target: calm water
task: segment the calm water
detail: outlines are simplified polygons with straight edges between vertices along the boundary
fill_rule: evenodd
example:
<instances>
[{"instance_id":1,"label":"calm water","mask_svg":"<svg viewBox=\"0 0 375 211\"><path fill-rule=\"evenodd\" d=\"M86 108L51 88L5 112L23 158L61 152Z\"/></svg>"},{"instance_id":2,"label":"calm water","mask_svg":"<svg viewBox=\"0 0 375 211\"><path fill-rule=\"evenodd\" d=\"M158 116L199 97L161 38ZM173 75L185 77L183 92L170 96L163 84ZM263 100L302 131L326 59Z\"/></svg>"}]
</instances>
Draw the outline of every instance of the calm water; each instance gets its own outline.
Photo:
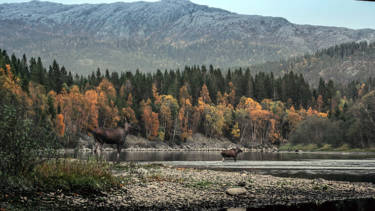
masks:
<instances>
[{"instance_id":1,"label":"calm water","mask_svg":"<svg viewBox=\"0 0 375 211\"><path fill-rule=\"evenodd\" d=\"M264 174L269 174L277 176L311 178L321 178L333 180L375 182L375 153L343 153L339 154L335 153L273 153L251 152L241 153L238 157L238 161L228 160L222 162L220 152L122 152L120 155L120 161L146 162L149 163L162 163L168 165L179 167L186 167L211 169L233 171L249 171ZM87 153L77 152L75 153L68 153L64 156L85 159L92 155L91 151ZM103 155L107 160L112 161L116 159L116 152L104 152Z\"/></svg>"},{"instance_id":2,"label":"calm water","mask_svg":"<svg viewBox=\"0 0 375 211\"><path fill-rule=\"evenodd\" d=\"M256 152L246 152L238 154L238 161L294 161L317 160L356 160L373 159L375 162L375 153L305 153L278 153ZM120 161L134 161L138 162L151 161L221 161L222 159L220 152L206 152L186 151L182 152L164 151L140 151L136 152L134 151L130 152L124 151L120 154ZM66 153L67 156L77 158L85 159L93 154L90 152L72 152L70 153ZM115 150L110 152L103 152L103 154L107 160L112 161L116 159L116 154Z\"/></svg>"}]
</instances>

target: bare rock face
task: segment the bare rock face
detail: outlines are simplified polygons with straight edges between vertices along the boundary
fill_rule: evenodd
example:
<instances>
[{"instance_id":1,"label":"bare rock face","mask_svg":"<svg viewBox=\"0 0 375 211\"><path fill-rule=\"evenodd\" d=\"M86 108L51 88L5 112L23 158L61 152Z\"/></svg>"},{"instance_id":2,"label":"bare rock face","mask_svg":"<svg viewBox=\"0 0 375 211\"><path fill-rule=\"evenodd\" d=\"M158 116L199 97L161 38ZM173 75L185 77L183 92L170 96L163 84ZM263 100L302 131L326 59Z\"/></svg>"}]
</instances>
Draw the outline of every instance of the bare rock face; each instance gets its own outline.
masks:
<instances>
[{"instance_id":1,"label":"bare rock face","mask_svg":"<svg viewBox=\"0 0 375 211\"><path fill-rule=\"evenodd\" d=\"M241 187L242 188L230 188L226 190L226 192L228 195L235 196L244 194L248 191L246 189Z\"/></svg>"},{"instance_id":2,"label":"bare rock face","mask_svg":"<svg viewBox=\"0 0 375 211\"><path fill-rule=\"evenodd\" d=\"M35 1L24 3L0 4L0 22L2 26L2 32L0 36L0 46L4 49L20 55L25 53L30 56L41 57L47 63L55 59L66 66L69 70L80 73L89 73L99 67L117 71L134 70L138 68L144 71L153 71L157 69L182 68L186 65L203 64L213 64L222 68L238 66L246 66L267 61L276 61L280 59L312 52L340 43L365 40L370 41L375 41L375 31L370 29L362 30L353 30L345 28L298 25L291 23L283 18L236 14L220 9L195 4L187 0L164 0L156 2L141 2L125 3L65 5L56 3Z\"/></svg>"}]
</instances>

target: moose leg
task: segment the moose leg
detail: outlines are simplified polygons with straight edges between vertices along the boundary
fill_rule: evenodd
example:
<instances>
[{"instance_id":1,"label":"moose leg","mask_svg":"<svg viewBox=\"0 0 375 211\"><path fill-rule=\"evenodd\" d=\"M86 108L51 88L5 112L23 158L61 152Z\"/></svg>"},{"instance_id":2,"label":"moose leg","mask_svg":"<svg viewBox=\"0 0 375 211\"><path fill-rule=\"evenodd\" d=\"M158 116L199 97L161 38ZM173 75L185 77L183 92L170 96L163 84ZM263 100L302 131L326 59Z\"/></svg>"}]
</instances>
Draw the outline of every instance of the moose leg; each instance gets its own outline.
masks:
<instances>
[{"instance_id":1,"label":"moose leg","mask_svg":"<svg viewBox=\"0 0 375 211\"><path fill-rule=\"evenodd\" d=\"M93 151L95 155L98 155L98 146L99 142L95 137L94 142L94 151Z\"/></svg>"},{"instance_id":2,"label":"moose leg","mask_svg":"<svg viewBox=\"0 0 375 211\"><path fill-rule=\"evenodd\" d=\"M121 152L121 148L120 144L117 144L117 157L116 162L119 163L119 157Z\"/></svg>"},{"instance_id":3,"label":"moose leg","mask_svg":"<svg viewBox=\"0 0 375 211\"><path fill-rule=\"evenodd\" d=\"M99 155L100 159L102 159L103 147L104 143L101 142L99 146L99 151L100 151Z\"/></svg>"},{"instance_id":4,"label":"moose leg","mask_svg":"<svg viewBox=\"0 0 375 211\"><path fill-rule=\"evenodd\" d=\"M95 141L95 144L94 153L97 160L99 159L99 152L100 154L98 147L99 149L99 142L97 141Z\"/></svg>"},{"instance_id":5,"label":"moose leg","mask_svg":"<svg viewBox=\"0 0 375 211\"><path fill-rule=\"evenodd\" d=\"M236 156L234 156L234 162L236 162Z\"/></svg>"},{"instance_id":6,"label":"moose leg","mask_svg":"<svg viewBox=\"0 0 375 211\"><path fill-rule=\"evenodd\" d=\"M224 156L223 158L222 156L222 162L226 161L225 160Z\"/></svg>"},{"instance_id":7,"label":"moose leg","mask_svg":"<svg viewBox=\"0 0 375 211\"><path fill-rule=\"evenodd\" d=\"M98 142L94 141L93 152L95 154L97 154L97 143Z\"/></svg>"}]
</instances>

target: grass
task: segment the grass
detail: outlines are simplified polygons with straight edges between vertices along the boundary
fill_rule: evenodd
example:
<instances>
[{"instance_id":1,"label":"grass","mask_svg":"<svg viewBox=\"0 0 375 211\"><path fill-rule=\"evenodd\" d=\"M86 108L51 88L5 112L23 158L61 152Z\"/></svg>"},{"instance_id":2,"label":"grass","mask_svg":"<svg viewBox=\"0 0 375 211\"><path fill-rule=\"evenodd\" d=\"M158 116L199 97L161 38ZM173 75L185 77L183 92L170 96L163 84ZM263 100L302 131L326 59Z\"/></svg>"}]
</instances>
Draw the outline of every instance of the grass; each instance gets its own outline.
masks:
<instances>
[{"instance_id":1,"label":"grass","mask_svg":"<svg viewBox=\"0 0 375 211\"><path fill-rule=\"evenodd\" d=\"M206 180L202 180L198 181L193 181L190 183L185 184L186 187L193 188L204 189L209 187L213 185L214 183L210 181Z\"/></svg>"},{"instance_id":2,"label":"grass","mask_svg":"<svg viewBox=\"0 0 375 211\"><path fill-rule=\"evenodd\" d=\"M323 146L318 149L318 151L333 151L333 149L332 145L328 144L324 144Z\"/></svg>"},{"instance_id":3,"label":"grass","mask_svg":"<svg viewBox=\"0 0 375 211\"><path fill-rule=\"evenodd\" d=\"M108 190L112 188L120 187L120 179L112 175L111 166L105 162L95 161L77 161L64 159L64 160L51 161L43 163L35 168L33 173L33 177L35 181L35 184L43 189L53 191L60 190L68 192L84 193L89 194Z\"/></svg>"},{"instance_id":4,"label":"grass","mask_svg":"<svg viewBox=\"0 0 375 211\"><path fill-rule=\"evenodd\" d=\"M151 169L159 169L165 165L161 164L138 164L131 162L129 164L125 164L115 165L111 167L115 170L129 172L131 171L138 168Z\"/></svg>"}]
</instances>

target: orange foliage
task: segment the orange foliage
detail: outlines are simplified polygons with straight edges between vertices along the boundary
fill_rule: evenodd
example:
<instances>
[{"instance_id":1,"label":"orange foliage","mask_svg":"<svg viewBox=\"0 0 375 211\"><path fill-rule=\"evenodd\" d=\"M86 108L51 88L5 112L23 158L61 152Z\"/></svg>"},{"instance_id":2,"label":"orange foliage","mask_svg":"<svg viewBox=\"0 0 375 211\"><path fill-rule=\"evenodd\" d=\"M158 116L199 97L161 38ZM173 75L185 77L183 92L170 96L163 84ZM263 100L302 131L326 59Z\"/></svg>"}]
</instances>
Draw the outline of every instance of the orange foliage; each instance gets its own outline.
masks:
<instances>
[{"instance_id":1,"label":"orange foliage","mask_svg":"<svg viewBox=\"0 0 375 211\"><path fill-rule=\"evenodd\" d=\"M208 89L205 83L202 87L202 88L200 92L200 96L203 102L209 104L211 104L212 103L209 93Z\"/></svg>"},{"instance_id":2,"label":"orange foliage","mask_svg":"<svg viewBox=\"0 0 375 211\"><path fill-rule=\"evenodd\" d=\"M191 112L191 105L189 100L188 98L185 102L184 106L183 104L179 111L178 118L180 125L180 131L181 129L180 137L183 141L184 140L192 135L192 130L190 129L189 120L189 116Z\"/></svg>"},{"instance_id":3,"label":"orange foliage","mask_svg":"<svg viewBox=\"0 0 375 211\"><path fill-rule=\"evenodd\" d=\"M86 119L87 128L94 128L98 127L98 96L96 91L94 90L87 90L85 93L85 97L86 107L85 111L88 112L83 116L87 118Z\"/></svg>"},{"instance_id":4,"label":"orange foliage","mask_svg":"<svg viewBox=\"0 0 375 211\"><path fill-rule=\"evenodd\" d=\"M137 124L138 123L138 119L137 121L134 110L130 107L126 107L122 109L122 112L126 121L128 121L133 124Z\"/></svg>"},{"instance_id":5,"label":"orange foliage","mask_svg":"<svg viewBox=\"0 0 375 211\"><path fill-rule=\"evenodd\" d=\"M64 136L65 131L64 116L63 114L58 114L57 117L56 128L57 126L57 134L62 137Z\"/></svg>"},{"instance_id":6,"label":"orange foliage","mask_svg":"<svg viewBox=\"0 0 375 211\"><path fill-rule=\"evenodd\" d=\"M237 109L241 109L254 110L261 110L262 108L260 104L259 103L255 101L251 98L242 97L240 100L239 104L237 105Z\"/></svg>"},{"instance_id":7,"label":"orange foliage","mask_svg":"<svg viewBox=\"0 0 375 211\"><path fill-rule=\"evenodd\" d=\"M133 98L131 93L130 92L128 96L127 103L126 101L127 106L132 106L133 104Z\"/></svg>"},{"instance_id":8,"label":"orange foliage","mask_svg":"<svg viewBox=\"0 0 375 211\"><path fill-rule=\"evenodd\" d=\"M23 91L20 85L20 82L19 78L15 77L14 77L9 64L6 65L6 70L0 68L0 88L6 90L10 93L17 97L18 100L25 102L28 100L27 94Z\"/></svg>"},{"instance_id":9,"label":"orange foliage","mask_svg":"<svg viewBox=\"0 0 375 211\"><path fill-rule=\"evenodd\" d=\"M217 93L217 104L219 104L226 105L227 103L226 99L219 90Z\"/></svg>"},{"instance_id":10,"label":"orange foliage","mask_svg":"<svg viewBox=\"0 0 375 211\"><path fill-rule=\"evenodd\" d=\"M160 103L161 99L158 92L157 93L157 88L155 83L153 83L152 86L152 92L154 99L154 103L157 105L159 105L161 102Z\"/></svg>"},{"instance_id":11,"label":"orange foliage","mask_svg":"<svg viewBox=\"0 0 375 211\"><path fill-rule=\"evenodd\" d=\"M179 92L180 100L179 98L180 102L179 102L182 107L186 102L188 99L190 103L191 101L191 96L189 95L187 85L184 85L180 88Z\"/></svg>"},{"instance_id":12,"label":"orange foliage","mask_svg":"<svg viewBox=\"0 0 375 211\"><path fill-rule=\"evenodd\" d=\"M152 112L152 118L151 122L152 120L151 136L151 137L155 137L158 136L159 124L158 114L154 112Z\"/></svg>"},{"instance_id":13,"label":"orange foliage","mask_svg":"<svg viewBox=\"0 0 375 211\"><path fill-rule=\"evenodd\" d=\"M117 126L117 124L121 119L119 114L118 109L115 105L116 93L116 91L111 82L104 78L97 88L98 98L99 115L98 116L100 126L113 128Z\"/></svg>"},{"instance_id":14,"label":"orange foliage","mask_svg":"<svg viewBox=\"0 0 375 211\"><path fill-rule=\"evenodd\" d=\"M153 123L155 123L155 114L153 114L152 109L150 105L151 104L151 100L149 98L146 102L142 101L141 103L142 111L142 116L144 123L144 124L146 131L146 137L150 139L154 139L155 137L153 134L155 127L155 125L153 128ZM159 127L159 122L157 126Z\"/></svg>"}]
</instances>

